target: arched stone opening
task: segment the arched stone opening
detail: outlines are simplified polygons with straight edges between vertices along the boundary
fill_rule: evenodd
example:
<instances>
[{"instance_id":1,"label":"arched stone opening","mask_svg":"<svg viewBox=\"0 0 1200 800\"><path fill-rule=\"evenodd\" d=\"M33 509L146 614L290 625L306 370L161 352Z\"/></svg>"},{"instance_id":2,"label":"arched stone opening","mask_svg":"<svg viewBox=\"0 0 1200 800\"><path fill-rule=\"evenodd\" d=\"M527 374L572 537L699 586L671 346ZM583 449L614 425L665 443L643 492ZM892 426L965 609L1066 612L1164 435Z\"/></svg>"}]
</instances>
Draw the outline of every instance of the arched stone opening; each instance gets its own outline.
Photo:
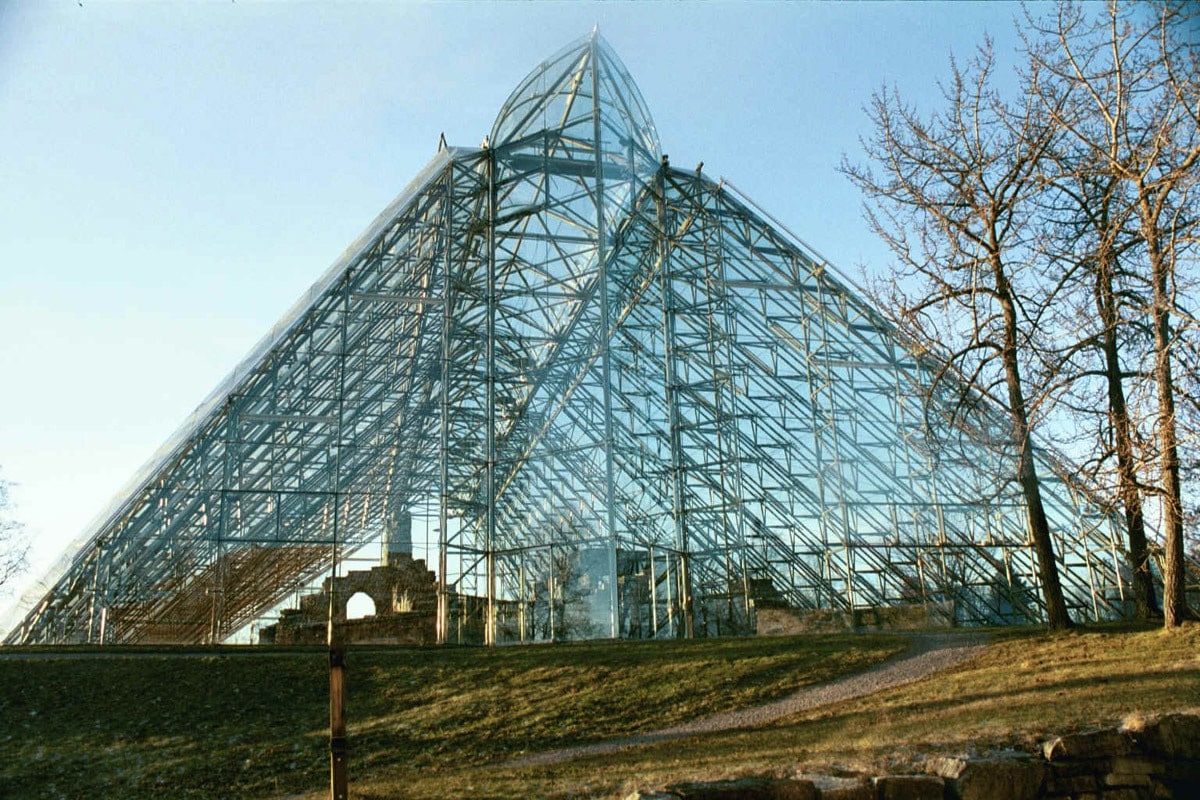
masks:
<instances>
[{"instance_id":1,"label":"arched stone opening","mask_svg":"<svg viewBox=\"0 0 1200 800\"><path fill-rule=\"evenodd\" d=\"M376 604L374 599L365 592L360 591L352 595L346 602L346 619L352 620L376 615Z\"/></svg>"}]
</instances>

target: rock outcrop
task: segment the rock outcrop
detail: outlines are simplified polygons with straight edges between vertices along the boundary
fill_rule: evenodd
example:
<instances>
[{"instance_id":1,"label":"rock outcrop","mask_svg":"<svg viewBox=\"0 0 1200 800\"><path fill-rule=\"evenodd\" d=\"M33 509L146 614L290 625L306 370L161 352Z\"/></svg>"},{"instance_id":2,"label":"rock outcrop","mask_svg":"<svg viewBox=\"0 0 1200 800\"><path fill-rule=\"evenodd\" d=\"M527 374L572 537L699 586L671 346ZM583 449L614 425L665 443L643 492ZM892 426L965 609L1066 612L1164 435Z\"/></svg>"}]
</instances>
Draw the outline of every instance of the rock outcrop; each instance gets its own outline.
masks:
<instances>
[{"instance_id":1,"label":"rock outcrop","mask_svg":"<svg viewBox=\"0 0 1200 800\"><path fill-rule=\"evenodd\" d=\"M626 800L835 800L1193 800L1200 797L1200 714L1172 714L1115 729L1102 729L1056 737L1043 743L1037 754L1008 750L978 757L935 756L924 761L924 774L837 777L814 775L793 779L746 778L734 781L676 784L658 790L634 792Z\"/></svg>"}]
</instances>

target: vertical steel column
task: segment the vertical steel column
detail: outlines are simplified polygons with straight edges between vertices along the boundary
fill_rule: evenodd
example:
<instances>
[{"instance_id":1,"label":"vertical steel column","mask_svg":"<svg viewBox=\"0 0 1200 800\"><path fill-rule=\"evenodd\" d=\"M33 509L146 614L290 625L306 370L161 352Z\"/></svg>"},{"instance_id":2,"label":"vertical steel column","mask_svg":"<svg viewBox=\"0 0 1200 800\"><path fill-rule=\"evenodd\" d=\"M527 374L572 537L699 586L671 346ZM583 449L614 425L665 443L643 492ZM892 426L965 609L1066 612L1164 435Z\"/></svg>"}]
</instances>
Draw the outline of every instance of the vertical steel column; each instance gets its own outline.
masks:
<instances>
[{"instance_id":1,"label":"vertical steel column","mask_svg":"<svg viewBox=\"0 0 1200 800\"><path fill-rule=\"evenodd\" d=\"M617 543L615 502L615 476L613 452L614 445L612 411L610 347L610 327L608 293L608 278L603 167L599 95L600 89L597 42L593 35L590 46L590 63L592 83L594 156L595 170L595 200L597 224L597 258L600 312L600 350L602 374L602 388L605 470L605 504L608 547L610 636L615 639L619 637L618 623L617 560L616 555Z\"/></svg>"},{"instance_id":2,"label":"vertical steel column","mask_svg":"<svg viewBox=\"0 0 1200 800\"><path fill-rule=\"evenodd\" d=\"M1088 522L1084 517L1082 500L1079 491L1065 481L1061 481L1063 490L1070 501L1078 535L1075 542L1082 547L1084 563L1088 584L1094 621L1100 621L1099 601L1093 566L1092 552L1089 546L1091 539ZM1069 551L1065 545L1065 533L1060 538L1060 558L1064 573L1068 572L1067 559Z\"/></svg>"},{"instance_id":3,"label":"vertical steel column","mask_svg":"<svg viewBox=\"0 0 1200 800\"><path fill-rule=\"evenodd\" d=\"M670 635L677 635L675 619L675 595L672 585L671 552L669 549L664 558L665 563L664 572L664 585L667 591L666 605L667 607L667 630Z\"/></svg>"},{"instance_id":4,"label":"vertical steel column","mask_svg":"<svg viewBox=\"0 0 1200 800\"><path fill-rule=\"evenodd\" d=\"M911 438L911 433L906 416L908 405L905 385L900 382L904 355L898 352L898 346L894 338L888 338L887 351L892 368L893 383L891 387L895 394L895 402L891 407L893 411L892 421L897 431L897 445L903 445L903 455L907 487L911 498L916 499L922 495L921 488L929 488L928 497L936 497L936 490L931 487L922 487L914 463L914 443ZM920 585L922 604L927 607L929 603L927 582L924 567L924 546L922 542L923 515L914 507L910 514L912 522L911 545L916 575ZM925 455L920 458L920 464L928 482L933 483L933 469L926 447ZM899 523L897 519L897 539L900 539Z\"/></svg>"},{"instance_id":5,"label":"vertical steel column","mask_svg":"<svg viewBox=\"0 0 1200 800\"><path fill-rule=\"evenodd\" d=\"M451 160L446 183L444 224L442 316L440 334L439 448L439 539L437 589L436 640L439 645L448 642L449 600L447 592L449 502L449 477L448 472L449 428L450 335L452 296L451 281L454 207L454 175L455 163Z\"/></svg>"},{"instance_id":6,"label":"vertical steel column","mask_svg":"<svg viewBox=\"0 0 1200 800\"><path fill-rule=\"evenodd\" d=\"M731 312L732 301L729 294L725 246L723 215L718 215L715 222L716 234L717 282L719 289L726 375L723 388L729 404L731 427L726 433L727 443L721 443L721 425L717 426L718 450L722 451L727 446L730 450L732 466L733 495L736 504L734 512L735 528L735 544L738 549L738 569L742 586L742 602L746 625L750 625L751 603L747 565L747 548L745 532L745 507L744 486L741 453L741 421L736 388L734 384L734 318ZM722 201L721 187L718 185L712 195L714 204L719 208ZM697 197L704 191L702 178L697 174ZM722 488L725 486L726 469L722 458ZM731 592L730 601L731 606L733 601ZM731 576L727 574L727 583ZM728 544L726 549L728 561Z\"/></svg>"},{"instance_id":7,"label":"vertical steel column","mask_svg":"<svg viewBox=\"0 0 1200 800\"><path fill-rule=\"evenodd\" d=\"M495 328L497 309L496 284L496 233L497 189L495 179L496 161L494 149L486 152L488 176L487 226L486 322L485 358L486 362L485 393L485 494L486 501L484 538L486 566L486 617L484 623L484 639L486 645L494 645L496 637L495 584L495 536L496 514L495 478L496 458L495 434L496 420Z\"/></svg>"},{"instance_id":8,"label":"vertical steel column","mask_svg":"<svg viewBox=\"0 0 1200 800\"><path fill-rule=\"evenodd\" d=\"M333 515L331 569L327 631L330 671L330 800L348 800L347 749L344 700L345 696L345 650L341 637L335 629L335 613L338 608L336 597L341 506L341 464L345 430L346 361L347 354L350 287L353 269L347 271L343 279L338 362L337 417L332 483Z\"/></svg>"},{"instance_id":9,"label":"vertical steel column","mask_svg":"<svg viewBox=\"0 0 1200 800\"><path fill-rule=\"evenodd\" d=\"M347 330L349 311L350 288L353 271L348 269L342 280L342 306L339 336L337 406L337 418L335 430L333 468L331 498L332 496L331 572L329 598L330 605L328 639L331 647L335 639L333 632L336 589L336 581L339 557L339 540L341 517L341 466L345 419L346 361L348 338Z\"/></svg>"},{"instance_id":10,"label":"vertical steel column","mask_svg":"<svg viewBox=\"0 0 1200 800\"><path fill-rule=\"evenodd\" d=\"M851 610L855 607L857 601L854 583L855 571L854 545L849 515L849 503L842 459L842 451L838 423L835 412L835 392L831 359L829 350L831 342L826 297L827 289L824 281L819 281L818 288L819 317L822 359L824 363L824 385L827 389L827 397L829 420L828 430L832 436L833 462L837 479L838 493L837 504L841 519L843 532L842 540L843 544L844 566L846 573L846 598ZM813 272L821 273L825 270L823 265Z\"/></svg>"},{"instance_id":11,"label":"vertical steel column","mask_svg":"<svg viewBox=\"0 0 1200 800\"><path fill-rule=\"evenodd\" d=\"M650 609L650 623L652 638L657 638L658 628L657 605L657 571L653 545L648 545L649 561L649 587Z\"/></svg>"},{"instance_id":12,"label":"vertical steel column","mask_svg":"<svg viewBox=\"0 0 1200 800\"><path fill-rule=\"evenodd\" d=\"M659 248L659 268L662 286L664 353L664 387L668 419L671 460L673 519L676 537L676 549L680 558L679 571L683 574L678 587L681 613L684 623L683 633L686 638L693 638L694 628L691 610L692 591L686 561L689 546L683 478L684 468L676 387L675 338L675 317L671 268L671 248L666 219L666 169L664 164L657 174L657 225L656 238ZM673 613L669 597L669 616Z\"/></svg>"},{"instance_id":13,"label":"vertical steel column","mask_svg":"<svg viewBox=\"0 0 1200 800\"><path fill-rule=\"evenodd\" d=\"M819 375L815 374L812 356L813 344L812 315L824 311L813 312L810 306L804 319L805 348L808 355L804 362L808 375L810 422L813 434L813 449L815 460L814 474L819 505L818 524L823 553L821 568L830 600L830 609L834 607L835 591L833 587L834 580L830 544L831 538L828 524L826 478L822 432L818 408L818 383ZM793 256L792 267L796 274L790 277L797 281L797 290L801 295L798 299L802 309L806 301L812 303L812 294L805 294L799 280L799 266L802 262L816 278L816 272L807 261L803 261L797 256ZM820 607L819 595L816 603ZM851 578L847 576L847 586ZM816 302L821 305L819 296Z\"/></svg>"},{"instance_id":14,"label":"vertical steel column","mask_svg":"<svg viewBox=\"0 0 1200 800\"><path fill-rule=\"evenodd\" d=\"M220 643L222 626L224 585L224 544L229 513L230 494L232 490L234 455L237 429L240 424L237 398L232 394L227 402L227 412L225 418L225 434L223 446L223 471L219 502L215 548L216 554L214 574L216 581L213 591L213 599L211 611L209 644Z\"/></svg>"},{"instance_id":15,"label":"vertical steel column","mask_svg":"<svg viewBox=\"0 0 1200 800\"><path fill-rule=\"evenodd\" d=\"M1117 545L1114 533L1114 524L1110 521L1108 525L1110 538L1110 552L1112 559L1113 572L1115 579L1119 597L1122 614L1125 615L1126 604L1128 600L1125 589L1125 583L1122 577L1121 565L1122 563L1121 552Z\"/></svg>"},{"instance_id":16,"label":"vertical steel column","mask_svg":"<svg viewBox=\"0 0 1200 800\"><path fill-rule=\"evenodd\" d=\"M518 590L519 602L518 610L519 634L519 641L523 644L526 640L526 634L527 616L526 612L527 604L527 591L526 582L525 559L526 552L523 548L520 553L519 562L519 574L518 578L519 586Z\"/></svg>"},{"instance_id":17,"label":"vertical steel column","mask_svg":"<svg viewBox=\"0 0 1200 800\"><path fill-rule=\"evenodd\" d=\"M548 559L549 566L547 581L548 603L548 619L549 639L551 642L556 641L555 626L555 603L556 589L553 540L548 549L549 554Z\"/></svg>"},{"instance_id":18,"label":"vertical steel column","mask_svg":"<svg viewBox=\"0 0 1200 800\"><path fill-rule=\"evenodd\" d=\"M111 585L114 553L113 548L108 547L104 555L103 575L102 582L103 590L101 601L98 640L97 644L104 645L107 640L108 627L107 623L109 610L112 603Z\"/></svg>"},{"instance_id":19,"label":"vertical steel column","mask_svg":"<svg viewBox=\"0 0 1200 800\"><path fill-rule=\"evenodd\" d=\"M94 549L94 562L91 591L90 591L87 630L87 636L86 640L88 644L96 644L94 632L97 614L97 597L100 579L99 575L103 549L102 544L98 542Z\"/></svg>"}]
</instances>

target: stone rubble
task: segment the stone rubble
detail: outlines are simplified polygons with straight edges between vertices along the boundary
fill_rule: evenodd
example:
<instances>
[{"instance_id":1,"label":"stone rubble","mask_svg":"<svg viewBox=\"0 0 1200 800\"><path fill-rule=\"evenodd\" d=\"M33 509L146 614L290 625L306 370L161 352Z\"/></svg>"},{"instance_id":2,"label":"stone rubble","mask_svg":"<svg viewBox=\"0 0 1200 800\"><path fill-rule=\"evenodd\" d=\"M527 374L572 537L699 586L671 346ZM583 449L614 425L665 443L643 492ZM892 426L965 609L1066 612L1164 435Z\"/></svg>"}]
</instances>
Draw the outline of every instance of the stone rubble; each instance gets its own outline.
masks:
<instances>
[{"instance_id":1,"label":"stone rubble","mask_svg":"<svg viewBox=\"0 0 1200 800\"><path fill-rule=\"evenodd\" d=\"M924 774L865 776L802 775L794 779L746 778L732 781L679 783L662 789L635 791L623 800L1195 800L1200 798L1200 713L1182 713L1163 716L1126 729L1103 729L1056 737L1043 743L1037 755L1012 750L975 757L934 756L924 761Z\"/></svg>"}]
</instances>

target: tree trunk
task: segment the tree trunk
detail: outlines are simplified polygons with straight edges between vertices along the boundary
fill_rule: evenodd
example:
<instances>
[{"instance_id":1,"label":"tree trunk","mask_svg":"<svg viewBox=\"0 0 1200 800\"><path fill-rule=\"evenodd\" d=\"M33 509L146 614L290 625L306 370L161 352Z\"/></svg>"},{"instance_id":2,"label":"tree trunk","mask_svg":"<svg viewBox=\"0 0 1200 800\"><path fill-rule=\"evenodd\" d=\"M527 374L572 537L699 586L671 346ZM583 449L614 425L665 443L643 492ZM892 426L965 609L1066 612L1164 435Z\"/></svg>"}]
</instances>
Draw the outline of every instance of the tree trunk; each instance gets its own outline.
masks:
<instances>
[{"instance_id":1,"label":"tree trunk","mask_svg":"<svg viewBox=\"0 0 1200 800\"><path fill-rule=\"evenodd\" d=\"M1098 265L1096 288L1096 304L1103 326L1102 346L1109 405L1109 417L1113 427L1117 457L1118 491L1124 509L1129 549L1128 558L1132 576L1132 591L1137 617L1141 619L1151 619L1159 616L1145 531L1141 492L1138 488L1134 460L1131 429L1124 389L1116 332L1119 321L1113 289L1113 280L1109 257L1103 254Z\"/></svg>"},{"instance_id":2,"label":"tree trunk","mask_svg":"<svg viewBox=\"0 0 1200 800\"><path fill-rule=\"evenodd\" d=\"M1038 569L1046 611L1048 627L1052 630L1065 630L1073 625L1066 607L1053 550L1053 545L1040 492L1040 484L1034 459L1028 416L1021 382L1017 350L1017 314L1010 287L1002 264L997 260L993 262L1000 304L1004 318L1004 337L1002 355L1018 457L1018 478L1026 504L1028 523L1038 563Z\"/></svg>"},{"instance_id":3,"label":"tree trunk","mask_svg":"<svg viewBox=\"0 0 1200 800\"><path fill-rule=\"evenodd\" d=\"M1170 352L1170 301L1168 279L1170 270L1160 249L1157 233L1157 222L1144 199L1142 221L1149 258L1153 273L1153 322L1155 346L1155 379L1157 388L1158 414L1157 426L1160 454L1163 535L1165 540L1163 606L1165 628L1179 627L1188 616L1185 591L1183 523L1180 468L1177 443L1174 391Z\"/></svg>"}]
</instances>

